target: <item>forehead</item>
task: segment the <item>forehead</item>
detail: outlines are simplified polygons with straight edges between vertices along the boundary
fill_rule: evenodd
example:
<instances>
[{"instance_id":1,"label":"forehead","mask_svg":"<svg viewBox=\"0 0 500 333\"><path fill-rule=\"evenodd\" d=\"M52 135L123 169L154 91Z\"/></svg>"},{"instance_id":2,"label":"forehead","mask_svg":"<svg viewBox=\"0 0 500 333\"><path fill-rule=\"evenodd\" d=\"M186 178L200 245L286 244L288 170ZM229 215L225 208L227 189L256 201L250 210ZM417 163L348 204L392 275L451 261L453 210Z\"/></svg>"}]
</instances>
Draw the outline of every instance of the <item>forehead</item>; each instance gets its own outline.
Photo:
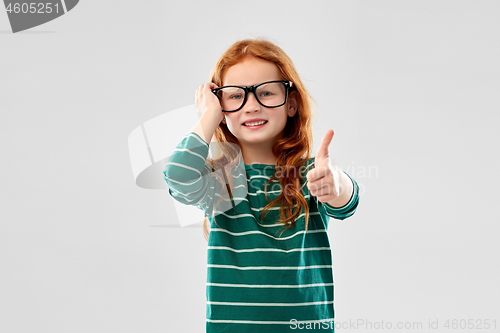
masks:
<instances>
[{"instance_id":1,"label":"forehead","mask_svg":"<svg viewBox=\"0 0 500 333\"><path fill-rule=\"evenodd\" d=\"M268 81L281 80L282 77L278 67L272 62L259 58L248 56L238 63L230 67L225 73L222 84L225 85L235 85L248 86L257 84Z\"/></svg>"}]
</instances>

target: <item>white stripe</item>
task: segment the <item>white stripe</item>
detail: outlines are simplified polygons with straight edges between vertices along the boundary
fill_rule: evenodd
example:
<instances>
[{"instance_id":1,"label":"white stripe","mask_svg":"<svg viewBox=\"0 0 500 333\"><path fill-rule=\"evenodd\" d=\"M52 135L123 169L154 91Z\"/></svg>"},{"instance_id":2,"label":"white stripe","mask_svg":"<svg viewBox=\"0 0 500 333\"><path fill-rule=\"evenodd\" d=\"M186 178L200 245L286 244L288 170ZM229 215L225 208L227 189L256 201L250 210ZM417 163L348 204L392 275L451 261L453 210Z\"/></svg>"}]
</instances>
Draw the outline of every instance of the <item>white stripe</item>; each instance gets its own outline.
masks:
<instances>
[{"instance_id":1,"label":"white stripe","mask_svg":"<svg viewBox=\"0 0 500 333\"><path fill-rule=\"evenodd\" d=\"M166 178L168 181L183 185L192 185L201 180L202 178L203 177L199 177L197 180L191 183L185 183L174 180L170 178Z\"/></svg>"},{"instance_id":2,"label":"white stripe","mask_svg":"<svg viewBox=\"0 0 500 333\"><path fill-rule=\"evenodd\" d=\"M326 268L332 268L332 265L321 265L299 266L247 266L243 267L232 265L223 265L211 264L207 264L207 267L219 268L223 268L243 270L303 270L307 269Z\"/></svg>"},{"instance_id":3,"label":"white stripe","mask_svg":"<svg viewBox=\"0 0 500 333\"><path fill-rule=\"evenodd\" d=\"M231 219L238 219L238 218L247 216L249 217L253 217L256 222L261 226L266 227L273 227L282 225L286 225L283 223L279 223L268 225L264 225L258 222L257 217L256 219L254 215L247 213L236 215L229 215L225 214L225 212L218 210L214 211L218 214L223 215ZM263 208L261 209L249 207L251 208L251 210L259 212L263 210ZM241 201L249 201L245 199L233 197L234 201L238 201L237 198ZM295 219L300 219L300 218L305 216L306 214L307 213L302 213ZM272 207L268 209L271 210L278 210L281 208L279 207ZM311 215L318 215L321 213L317 212L312 212L308 214ZM224 199L225 201L229 201L229 199ZM215 194L219 196L221 195L217 194Z\"/></svg>"},{"instance_id":4,"label":"white stripe","mask_svg":"<svg viewBox=\"0 0 500 333\"><path fill-rule=\"evenodd\" d=\"M228 287L249 288L301 288L316 287L323 286L327 287L330 286L334 286L334 283L319 283L313 284L291 285L261 285L239 284L235 284L213 283L208 283L205 285L209 286L220 287Z\"/></svg>"},{"instance_id":5,"label":"white stripe","mask_svg":"<svg viewBox=\"0 0 500 333\"><path fill-rule=\"evenodd\" d=\"M175 194L180 196L177 197L180 197L187 202L191 202L195 200L196 199L188 199L182 196L185 196L185 194L179 192L172 189L172 192Z\"/></svg>"},{"instance_id":6,"label":"white stripe","mask_svg":"<svg viewBox=\"0 0 500 333\"><path fill-rule=\"evenodd\" d=\"M328 304L332 304L335 302L331 301L321 301L315 302L293 303L251 303L229 302L223 302L207 301L207 304L216 305L222 305L243 306L308 306L315 305Z\"/></svg>"},{"instance_id":7,"label":"white stripe","mask_svg":"<svg viewBox=\"0 0 500 333\"><path fill-rule=\"evenodd\" d=\"M254 178L263 178L268 180L272 178L273 177L268 176L258 175L254 176L252 176L246 180L248 181L252 180ZM274 179L276 180L272 180L275 181L279 181L278 179Z\"/></svg>"},{"instance_id":8,"label":"white stripe","mask_svg":"<svg viewBox=\"0 0 500 333\"><path fill-rule=\"evenodd\" d=\"M270 206L269 210L278 210L281 208L279 207L273 207L275 206L271 207ZM259 212L263 210L263 207L262 209L256 208L251 208L252 210L257 211ZM306 213L302 213L295 219L298 219L306 215ZM319 212L312 212L308 214L311 215L319 215ZM295 207L296 207L296 205L292 206Z\"/></svg>"},{"instance_id":9,"label":"white stripe","mask_svg":"<svg viewBox=\"0 0 500 333\"><path fill-rule=\"evenodd\" d=\"M227 250L239 253L264 252L279 252L288 253L293 252L312 251L316 251L329 250L330 252L331 248L329 247L319 247L301 248L297 248L289 250L285 250L273 248L264 248L246 249L242 249L240 250L229 247L223 246L208 246L207 249L218 250Z\"/></svg>"},{"instance_id":10,"label":"white stripe","mask_svg":"<svg viewBox=\"0 0 500 333\"><path fill-rule=\"evenodd\" d=\"M185 169L192 170L199 174L201 177L201 172L195 168L193 168L189 166L182 164L174 162L169 162L164 166L169 165L173 165L181 167Z\"/></svg>"},{"instance_id":11,"label":"white stripe","mask_svg":"<svg viewBox=\"0 0 500 333\"><path fill-rule=\"evenodd\" d=\"M175 193L180 195L184 197L183 200L184 198L187 202L191 202L195 200L196 199L191 199L185 198L188 196L194 193L200 192L198 191L200 190L193 192L189 192L185 193L173 190L171 190Z\"/></svg>"},{"instance_id":12,"label":"white stripe","mask_svg":"<svg viewBox=\"0 0 500 333\"><path fill-rule=\"evenodd\" d=\"M189 149L185 148L178 148L174 150L177 151L185 151L189 153L199 157L204 161L206 161L206 159L201 155L197 153L193 152Z\"/></svg>"},{"instance_id":13,"label":"white stripe","mask_svg":"<svg viewBox=\"0 0 500 333\"><path fill-rule=\"evenodd\" d=\"M228 215L223 212L219 210L215 210L215 214L218 215L223 215L231 219L237 219L243 217L252 217L257 224L262 227L279 227L288 225L284 223L276 223L267 225L260 223L258 219L253 216L252 214L244 213L246 214L232 215ZM321 213L317 212L311 212L310 215L318 215ZM269 210L278 210L281 208L277 207L273 207ZM296 218L299 219L307 214L303 213ZM262 209L252 208L250 207L252 210L259 211L264 210ZM224 199L224 201L231 201L228 199ZM242 200L249 201L245 199L244 199L240 199Z\"/></svg>"},{"instance_id":14,"label":"white stripe","mask_svg":"<svg viewBox=\"0 0 500 333\"><path fill-rule=\"evenodd\" d=\"M264 208L255 208L251 207L250 206L251 210L256 211L258 212L263 211ZM280 210L280 207L273 206L269 208L267 209L269 210ZM296 206L295 204L294 208Z\"/></svg>"},{"instance_id":15,"label":"white stripe","mask_svg":"<svg viewBox=\"0 0 500 333\"><path fill-rule=\"evenodd\" d=\"M298 235L306 233L306 231L305 230L299 231L294 234L287 237L282 238L278 238L267 234L261 231L250 231L238 233L231 232L227 230L219 228L217 229L212 228L211 227L210 232L224 232L234 236L243 236L251 234L261 234L267 236L276 240L286 240L294 237ZM318 233L322 232L324 233L328 232L324 229L321 229L317 230L308 230L307 233Z\"/></svg>"},{"instance_id":16,"label":"white stripe","mask_svg":"<svg viewBox=\"0 0 500 333\"><path fill-rule=\"evenodd\" d=\"M247 201L248 203L248 199L247 199L243 197L239 197L233 196L233 200L236 201ZM220 194L216 193L216 195L217 195L221 197L223 197ZM227 194L225 197L228 198L229 198ZM230 199L223 199L225 200L229 200L230 202Z\"/></svg>"},{"instance_id":17,"label":"white stripe","mask_svg":"<svg viewBox=\"0 0 500 333\"><path fill-rule=\"evenodd\" d=\"M236 219L242 217L246 217L244 216L255 218L253 215L248 213L236 215L234 216L228 215L221 211L217 210L214 212L218 215L223 215L231 219Z\"/></svg>"},{"instance_id":18,"label":"white stripe","mask_svg":"<svg viewBox=\"0 0 500 333\"><path fill-rule=\"evenodd\" d=\"M199 135L194 133L195 132L191 132L185 137L193 137L206 146L209 147L209 144L202 139L201 138Z\"/></svg>"},{"instance_id":19,"label":"white stripe","mask_svg":"<svg viewBox=\"0 0 500 333\"><path fill-rule=\"evenodd\" d=\"M334 321L334 318L330 318L328 319L317 320L303 321L293 321L295 322L287 321L260 321L238 320L218 320L206 319L207 322L216 323L225 323L246 324L284 324L289 325L291 324L308 323L329 322Z\"/></svg>"},{"instance_id":20,"label":"white stripe","mask_svg":"<svg viewBox=\"0 0 500 333\"><path fill-rule=\"evenodd\" d=\"M248 193L248 195L257 196L261 193L264 194L265 194L265 191L261 190L258 190L254 193ZM273 193L280 193L282 192L281 188L280 190L268 191L267 192L268 194Z\"/></svg>"}]
</instances>

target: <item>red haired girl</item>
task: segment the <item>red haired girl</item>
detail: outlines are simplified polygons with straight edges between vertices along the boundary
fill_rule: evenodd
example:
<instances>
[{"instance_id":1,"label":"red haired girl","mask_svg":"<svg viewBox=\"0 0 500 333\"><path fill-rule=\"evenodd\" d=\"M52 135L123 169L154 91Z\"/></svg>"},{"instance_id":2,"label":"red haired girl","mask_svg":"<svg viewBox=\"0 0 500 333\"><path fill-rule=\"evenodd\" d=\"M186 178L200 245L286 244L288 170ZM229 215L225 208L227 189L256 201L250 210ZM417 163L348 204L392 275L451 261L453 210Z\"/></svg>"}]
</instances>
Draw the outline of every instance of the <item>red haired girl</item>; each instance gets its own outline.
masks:
<instances>
[{"instance_id":1,"label":"red haired girl","mask_svg":"<svg viewBox=\"0 0 500 333\"><path fill-rule=\"evenodd\" d=\"M334 332L334 293L331 252L327 231L329 218L344 219L354 214L358 204L358 184L329 159L328 148L333 136L332 129L327 132L315 157L311 157L312 139L312 119L311 100L291 60L280 47L264 39L246 39L235 43L219 58L211 73L211 82L201 85L196 92L196 104L201 117L199 121L178 145L165 167L164 177L173 198L184 204L194 205L205 212L204 233L208 240L207 311L206 332L289 332L302 328L324 332ZM213 138L220 148L221 158L208 158L209 148ZM225 192L230 195L231 205L221 210Z\"/></svg>"}]
</instances>

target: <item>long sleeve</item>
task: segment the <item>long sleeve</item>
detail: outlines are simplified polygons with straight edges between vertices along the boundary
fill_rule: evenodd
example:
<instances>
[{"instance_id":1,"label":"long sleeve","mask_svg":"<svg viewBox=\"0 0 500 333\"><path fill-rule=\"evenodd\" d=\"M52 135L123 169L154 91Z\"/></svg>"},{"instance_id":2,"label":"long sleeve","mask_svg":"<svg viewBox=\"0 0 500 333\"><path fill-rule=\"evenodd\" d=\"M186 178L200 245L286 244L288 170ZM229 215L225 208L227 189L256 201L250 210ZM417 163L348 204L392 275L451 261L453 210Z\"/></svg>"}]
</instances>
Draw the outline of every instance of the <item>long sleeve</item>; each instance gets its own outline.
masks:
<instances>
[{"instance_id":1,"label":"long sleeve","mask_svg":"<svg viewBox=\"0 0 500 333\"><path fill-rule=\"evenodd\" d=\"M209 146L198 134L190 131L177 146L164 168L164 179L169 188L169 193L174 199L183 204L195 206L205 212L205 216L212 216L223 214L246 198L247 192L247 185L244 166L241 152L231 162L216 170L212 168L207 161ZM214 146L217 150L221 148L216 142Z\"/></svg>"},{"instance_id":2,"label":"long sleeve","mask_svg":"<svg viewBox=\"0 0 500 333\"><path fill-rule=\"evenodd\" d=\"M184 204L196 206L207 214L211 212L210 207L213 207L214 194L216 191L217 182L210 176L213 171L206 162L209 150L209 145L196 133L190 131L177 146L164 168L164 179L169 188L169 194L176 200Z\"/></svg>"},{"instance_id":3,"label":"long sleeve","mask_svg":"<svg viewBox=\"0 0 500 333\"><path fill-rule=\"evenodd\" d=\"M349 176L353 184L353 193L348 203L342 207L335 208L326 203L320 202L317 197L313 196L314 200L317 202L318 208L320 212L336 219L342 220L347 218L353 215L357 208L359 201L359 187L355 180L351 177L344 171L345 174Z\"/></svg>"}]
</instances>

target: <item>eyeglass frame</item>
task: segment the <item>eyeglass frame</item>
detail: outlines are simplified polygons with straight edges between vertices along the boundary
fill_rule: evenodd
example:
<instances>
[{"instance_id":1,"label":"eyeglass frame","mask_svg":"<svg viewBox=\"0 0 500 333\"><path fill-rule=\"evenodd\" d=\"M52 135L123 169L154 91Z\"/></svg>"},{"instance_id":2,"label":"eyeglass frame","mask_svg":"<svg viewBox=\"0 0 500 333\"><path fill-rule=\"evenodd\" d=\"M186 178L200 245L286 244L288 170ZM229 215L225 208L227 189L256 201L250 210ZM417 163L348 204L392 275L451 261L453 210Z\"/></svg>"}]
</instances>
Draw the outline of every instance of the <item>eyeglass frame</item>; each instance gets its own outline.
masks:
<instances>
[{"instance_id":1,"label":"eyeglass frame","mask_svg":"<svg viewBox=\"0 0 500 333\"><path fill-rule=\"evenodd\" d=\"M243 89L245 93L244 99L241 106L237 109L232 111L228 111L222 110L224 112L236 112L242 109L246 103L248 98L249 93L252 92L254 95L258 103L264 107L269 108L276 108L282 106L287 102L289 91L290 89L294 88L292 81L276 80L274 81L269 81L258 84L251 86L245 86L229 85L216 88L212 89L212 93L213 93L217 96L218 91L224 88L231 87L235 87ZM272 83L276 83L274 82L279 82L284 84L286 93L284 102L279 105L270 107L265 105L260 101L255 92L258 87L262 85Z\"/></svg>"}]
</instances>

